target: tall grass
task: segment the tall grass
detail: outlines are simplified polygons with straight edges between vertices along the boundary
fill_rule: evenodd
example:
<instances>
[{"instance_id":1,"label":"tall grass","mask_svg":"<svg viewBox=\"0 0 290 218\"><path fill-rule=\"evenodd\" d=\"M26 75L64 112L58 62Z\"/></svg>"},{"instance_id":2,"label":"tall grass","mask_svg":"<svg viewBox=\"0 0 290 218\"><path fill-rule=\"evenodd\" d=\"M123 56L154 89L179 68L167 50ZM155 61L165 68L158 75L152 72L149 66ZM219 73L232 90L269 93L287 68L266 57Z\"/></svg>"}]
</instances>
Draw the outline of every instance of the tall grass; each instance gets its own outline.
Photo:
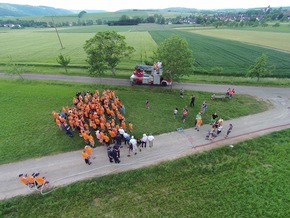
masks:
<instances>
[{"instance_id":1,"label":"tall grass","mask_svg":"<svg viewBox=\"0 0 290 218\"><path fill-rule=\"evenodd\" d=\"M23 197L18 197L0 202L1 212L2 217L118 217L290 217L289 202L290 190L289 183L290 177L289 168L290 148L288 140L290 134L290 130L283 130L263 137L235 144L234 148L224 147L195 155L191 155L174 161L165 162L158 165L114 175L110 175L81 182L57 189L48 195L42 196L38 193Z\"/></svg>"},{"instance_id":2,"label":"tall grass","mask_svg":"<svg viewBox=\"0 0 290 218\"><path fill-rule=\"evenodd\" d=\"M0 95L1 109L0 118L2 123L2 127L0 133L0 164L67 151L80 149L84 147L84 142L75 131L73 140L66 136L64 131L60 131L54 122L51 110L60 111L63 106L72 106L72 100L77 91L94 91L97 89L100 91L107 88L113 89L126 107L126 122L132 121L134 128L133 134L137 137L141 137L143 133L150 133L157 134L174 131L179 127L187 128L193 127L196 113L198 113L203 100L209 100L207 113L203 117L205 123L209 123L211 113L216 112L226 120L233 118L263 111L267 108L266 103L258 102L253 97L242 95L238 95L230 101L210 101L210 97L212 93L185 91L184 99L180 99L178 91L160 87L131 87L89 84L48 81L40 81L26 80L22 81L13 79L0 79L0 92L6 94ZM191 93L196 95L196 106L189 109L188 118L184 124L181 120L181 113L182 109L185 105L189 106ZM179 108L178 118L174 121L173 117L173 111L175 107ZM150 110L145 110L145 102L148 98L150 102Z\"/></svg>"}]
</instances>

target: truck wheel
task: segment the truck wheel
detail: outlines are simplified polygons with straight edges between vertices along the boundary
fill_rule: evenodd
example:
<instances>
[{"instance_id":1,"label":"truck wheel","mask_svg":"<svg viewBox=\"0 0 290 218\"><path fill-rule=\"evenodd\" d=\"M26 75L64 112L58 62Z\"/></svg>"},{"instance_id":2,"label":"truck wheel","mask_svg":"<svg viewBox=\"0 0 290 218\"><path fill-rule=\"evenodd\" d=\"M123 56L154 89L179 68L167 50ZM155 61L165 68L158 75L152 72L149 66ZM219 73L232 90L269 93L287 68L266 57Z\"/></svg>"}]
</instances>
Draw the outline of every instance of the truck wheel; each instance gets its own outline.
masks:
<instances>
[{"instance_id":1,"label":"truck wheel","mask_svg":"<svg viewBox=\"0 0 290 218\"><path fill-rule=\"evenodd\" d=\"M167 84L164 80L161 84L163 86L167 86Z\"/></svg>"}]
</instances>

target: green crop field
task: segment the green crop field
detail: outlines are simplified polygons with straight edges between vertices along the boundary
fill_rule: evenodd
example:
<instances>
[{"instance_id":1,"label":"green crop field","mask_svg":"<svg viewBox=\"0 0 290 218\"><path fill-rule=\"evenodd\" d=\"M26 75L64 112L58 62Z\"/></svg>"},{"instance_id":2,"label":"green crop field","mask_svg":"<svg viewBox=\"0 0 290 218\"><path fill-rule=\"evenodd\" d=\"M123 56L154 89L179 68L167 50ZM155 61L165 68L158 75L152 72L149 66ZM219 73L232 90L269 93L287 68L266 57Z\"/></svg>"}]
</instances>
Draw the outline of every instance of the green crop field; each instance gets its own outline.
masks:
<instances>
[{"instance_id":1,"label":"green crop field","mask_svg":"<svg viewBox=\"0 0 290 218\"><path fill-rule=\"evenodd\" d=\"M56 153L79 149L83 148L84 144L83 140L79 138L77 133L74 133L75 137L72 139L67 136L64 131L60 131L56 125L53 117L51 113L54 110L59 112L64 105L72 106L72 100L77 91L89 90L93 92L97 89L101 92L105 88L113 89L126 107L126 122L131 121L134 126L134 134L136 138L141 137L144 132L149 133L157 134L174 131L179 127L187 128L193 127L194 123L195 117L203 100L209 100L212 93L194 92L196 99L196 107L189 109L187 122L183 123L181 120L181 112L183 107L189 104L191 92L186 91L184 99L181 99L177 90L155 88L141 87L130 87L101 85L58 82L25 80L21 81L13 79L0 79L0 93L6 93L0 96L1 108L0 119L3 125L0 134L0 164ZM266 110L267 106L264 102L259 102L254 98L242 95L238 95L230 101L215 101L209 102L208 115L203 117L204 123L209 123L211 113L216 112L226 120L253 113L253 108L255 113ZM176 106L180 109L178 119L173 120L173 111ZM150 100L151 110L145 110L145 101L147 98ZM172 106L168 107L169 101Z\"/></svg>"},{"instance_id":2,"label":"green crop field","mask_svg":"<svg viewBox=\"0 0 290 218\"><path fill-rule=\"evenodd\" d=\"M242 42L248 43L261 46L275 49L279 49L290 53L290 45L289 41L290 35L290 29L288 33L282 32L273 32L244 30L222 29L200 29L198 30L191 30L190 32L204 35L214 37ZM189 31L189 29L186 30Z\"/></svg>"},{"instance_id":3,"label":"green crop field","mask_svg":"<svg viewBox=\"0 0 290 218\"><path fill-rule=\"evenodd\" d=\"M286 33L274 33L268 32L264 33L266 37L262 38L262 32L248 31L222 30L196 30L191 32L171 29L167 26L159 25L140 25L132 27L117 27L99 26L79 27L59 28L59 35L64 48L63 50L54 29L30 29L18 30L2 29L0 45L1 46L0 57L0 69L9 63L10 57L16 63L31 65L53 66L59 66L56 60L57 56L61 53L71 58L70 68L78 66L82 67L86 67L86 55L83 49L84 42L93 36L97 31L114 30L125 36L127 43L135 48L135 51L130 58L124 59L116 69L126 71L129 76L135 65L149 59L157 48L157 46L167 38L174 34L179 35L187 40L194 54L195 64L197 68L196 73L216 75L229 75L241 76L246 73L250 65L254 64L256 58L265 53L269 56L268 66L275 66L273 73L274 77L290 77L290 54L288 53L277 51L284 44L285 49L290 46L286 43L288 34ZM238 33L241 36L238 41L217 38L218 34L223 35L236 34L231 37L235 39ZM248 43L256 43L253 41L257 36L261 36L260 43L264 43L263 47L251 45ZM207 36L193 33L193 32L214 32L211 36ZM276 48L264 48L267 43ZM243 43L248 38L253 39L247 43ZM64 73L58 70L52 73ZM276 40L276 38L281 38L281 40ZM78 74L74 70L73 74Z\"/></svg>"},{"instance_id":4,"label":"green crop field","mask_svg":"<svg viewBox=\"0 0 290 218\"><path fill-rule=\"evenodd\" d=\"M184 38L188 41L190 49L192 49L197 66L209 71L213 68L220 67L224 69L224 74L237 76L245 74L250 65L254 64L257 57L261 56L262 52L269 56L268 65L274 65L276 69L273 73L274 76L286 77L290 75L290 53L282 52L267 48L255 46L231 40L226 40L213 37L200 35L185 31L149 31L152 37L158 45L165 39L175 34ZM215 74L213 71L211 74Z\"/></svg>"}]
</instances>

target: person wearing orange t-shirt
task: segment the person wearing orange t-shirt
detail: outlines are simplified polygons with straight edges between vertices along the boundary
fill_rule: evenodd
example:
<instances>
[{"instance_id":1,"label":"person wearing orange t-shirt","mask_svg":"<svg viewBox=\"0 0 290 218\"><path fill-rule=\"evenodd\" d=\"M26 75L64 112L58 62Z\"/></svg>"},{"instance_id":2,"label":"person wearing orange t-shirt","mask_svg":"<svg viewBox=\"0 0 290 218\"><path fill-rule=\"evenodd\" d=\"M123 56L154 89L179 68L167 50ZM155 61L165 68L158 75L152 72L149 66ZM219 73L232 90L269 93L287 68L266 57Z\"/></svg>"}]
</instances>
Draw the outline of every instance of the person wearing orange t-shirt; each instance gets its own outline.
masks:
<instances>
[{"instance_id":1,"label":"person wearing orange t-shirt","mask_svg":"<svg viewBox=\"0 0 290 218\"><path fill-rule=\"evenodd\" d=\"M123 121L122 120L121 125L124 130L126 130L126 125L125 121Z\"/></svg>"},{"instance_id":2,"label":"person wearing orange t-shirt","mask_svg":"<svg viewBox=\"0 0 290 218\"><path fill-rule=\"evenodd\" d=\"M27 175L22 174L19 174L19 178L20 182L21 182L25 185L28 186L29 184L28 180L26 176Z\"/></svg>"},{"instance_id":3,"label":"person wearing orange t-shirt","mask_svg":"<svg viewBox=\"0 0 290 218\"><path fill-rule=\"evenodd\" d=\"M45 177L41 177L38 172L37 174L36 172L34 179L35 177L35 179L38 184L37 188L40 188L45 185L49 183L50 182L46 180Z\"/></svg>"},{"instance_id":4,"label":"person wearing orange t-shirt","mask_svg":"<svg viewBox=\"0 0 290 218\"><path fill-rule=\"evenodd\" d=\"M86 164L90 165L91 163L89 159L89 157L88 153L84 150L82 152L82 156L84 159Z\"/></svg>"},{"instance_id":5,"label":"person wearing orange t-shirt","mask_svg":"<svg viewBox=\"0 0 290 218\"><path fill-rule=\"evenodd\" d=\"M99 142L102 143L103 143L104 139L104 132L102 130L100 133L100 138Z\"/></svg>"},{"instance_id":6,"label":"person wearing orange t-shirt","mask_svg":"<svg viewBox=\"0 0 290 218\"><path fill-rule=\"evenodd\" d=\"M87 145L84 147L84 149L89 156L90 157L93 151L91 146Z\"/></svg>"},{"instance_id":7,"label":"person wearing orange t-shirt","mask_svg":"<svg viewBox=\"0 0 290 218\"><path fill-rule=\"evenodd\" d=\"M35 185L38 186L38 184L35 180L34 177L34 173L31 175L27 176L27 179L29 183L30 187L34 187Z\"/></svg>"},{"instance_id":8,"label":"person wearing orange t-shirt","mask_svg":"<svg viewBox=\"0 0 290 218\"><path fill-rule=\"evenodd\" d=\"M128 128L131 133L132 133L133 129L133 124L130 122L129 121Z\"/></svg>"},{"instance_id":9,"label":"person wearing orange t-shirt","mask_svg":"<svg viewBox=\"0 0 290 218\"><path fill-rule=\"evenodd\" d=\"M89 132L88 138L89 142L92 147L95 147L95 142L93 137Z\"/></svg>"},{"instance_id":10,"label":"person wearing orange t-shirt","mask_svg":"<svg viewBox=\"0 0 290 218\"><path fill-rule=\"evenodd\" d=\"M110 142L110 138L106 135L104 135L104 140L107 146L108 145L110 144L109 140Z\"/></svg>"}]
</instances>

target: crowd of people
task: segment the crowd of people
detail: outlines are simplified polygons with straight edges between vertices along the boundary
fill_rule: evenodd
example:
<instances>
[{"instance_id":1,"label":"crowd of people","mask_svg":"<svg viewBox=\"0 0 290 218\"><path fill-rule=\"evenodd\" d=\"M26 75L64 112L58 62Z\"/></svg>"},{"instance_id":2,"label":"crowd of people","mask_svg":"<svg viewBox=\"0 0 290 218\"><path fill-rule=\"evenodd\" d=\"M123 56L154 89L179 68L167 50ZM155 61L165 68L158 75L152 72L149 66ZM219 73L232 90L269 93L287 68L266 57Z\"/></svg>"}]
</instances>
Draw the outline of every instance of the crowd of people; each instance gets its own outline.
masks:
<instances>
[{"instance_id":1,"label":"crowd of people","mask_svg":"<svg viewBox=\"0 0 290 218\"><path fill-rule=\"evenodd\" d=\"M120 127L127 131L127 126L129 123L128 130L133 131L133 125L130 121L127 125L124 117L125 111L125 107L117 96L113 90L106 89L100 94L97 89L93 94L90 91L82 93L78 91L72 101L74 106L62 107L60 114L54 111L52 112L56 123L60 129L65 129L67 134L71 137L73 137L72 131L77 131L80 137L84 139L86 145L89 145L95 148L95 141L96 139L102 144L110 145L114 140Z\"/></svg>"},{"instance_id":2,"label":"crowd of people","mask_svg":"<svg viewBox=\"0 0 290 218\"><path fill-rule=\"evenodd\" d=\"M125 107L117 96L113 90L107 89L101 93L97 90L93 93L89 92L77 92L75 97L72 100L74 106L70 107L70 106L63 107L59 113L53 111L52 114L54 116L55 122L60 129L64 129L69 137L73 137L73 132L77 131L79 136L83 138L85 143L85 146L81 154L86 164L91 165L92 153L92 148L96 147L96 140L102 145L106 145L109 159L110 162L120 163L120 148L123 148L122 141L127 147L129 157L132 153L136 155L139 150L141 153L141 148L146 147L147 141L151 147L153 144L154 136L143 134L143 136L135 139L133 135L133 122L126 122L124 115L125 115ZM146 108L149 109L149 100L147 99L145 103Z\"/></svg>"}]
</instances>

